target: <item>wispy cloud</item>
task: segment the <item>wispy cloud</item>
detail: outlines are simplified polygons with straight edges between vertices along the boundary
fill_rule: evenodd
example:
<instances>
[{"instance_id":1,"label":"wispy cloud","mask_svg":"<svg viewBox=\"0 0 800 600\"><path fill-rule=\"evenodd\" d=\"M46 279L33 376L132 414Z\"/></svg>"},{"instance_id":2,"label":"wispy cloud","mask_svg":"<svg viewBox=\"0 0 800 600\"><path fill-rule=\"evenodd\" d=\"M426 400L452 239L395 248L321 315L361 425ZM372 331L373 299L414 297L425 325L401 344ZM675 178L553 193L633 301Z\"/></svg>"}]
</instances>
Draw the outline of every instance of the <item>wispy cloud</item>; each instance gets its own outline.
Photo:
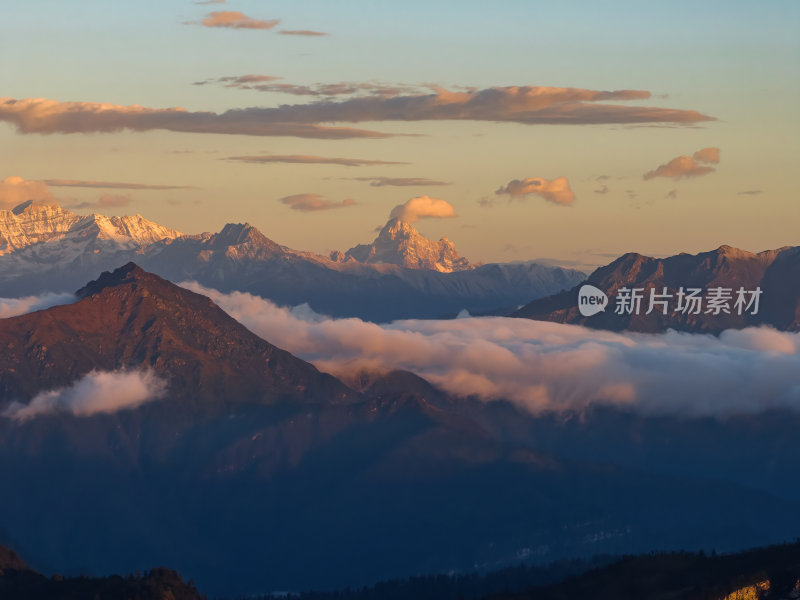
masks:
<instances>
[{"instance_id":1,"label":"wispy cloud","mask_svg":"<svg viewBox=\"0 0 800 600\"><path fill-rule=\"evenodd\" d=\"M370 182L370 186L375 187L395 186L400 187L412 187L445 186L451 184L447 182L423 178L397 178L378 176L380 177L355 177L350 179L358 181Z\"/></svg>"},{"instance_id":2,"label":"wispy cloud","mask_svg":"<svg viewBox=\"0 0 800 600\"><path fill-rule=\"evenodd\" d=\"M421 219L432 218L453 218L458 216L455 211L454 207L447 201L441 199L431 198L425 195L413 198L404 203L394 207L390 214L390 219L397 219L411 223L415 222Z\"/></svg>"},{"instance_id":3,"label":"wispy cloud","mask_svg":"<svg viewBox=\"0 0 800 600\"><path fill-rule=\"evenodd\" d=\"M312 155L250 155L248 156L236 156L228 157L224 160L238 161L255 164L285 163L296 164L326 164L353 167L381 165L398 165L409 164L404 162L388 161L366 159L335 157L324 157Z\"/></svg>"},{"instance_id":4,"label":"wispy cloud","mask_svg":"<svg viewBox=\"0 0 800 600\"><path fill-rule=\"evenodd\" d=\"M278 200L292 209L303 212L312 212L343 208L354 206L357 204L354 200L349 198L339 201L333 201L326 198L319 194L313 193L305 193L287 196Z\"/></svg>"},{"instance_id":5,"label":"wispy cloud","mask_svg":"<svg viewBox=\"0 0 800 600\"><path fill-rule=\"evenodd\" d=\"M253 29L260 30L268 30L273 28L281 22L277 19L267 20L261 20L252 18L238 11L215 11L210 13L200 22L203 26L211 28Z\"/></svg>"},{"instance_id":6,"label":"wispy cloud","mask_svg":"<svg viewBox=\"0 0 800 600\"><path fill-rule=\"evenodd\" d=\"M715 164L719 162L720 149L716 148L704 148L694 153L692 157L684 155L679 156L664 164L644 174L643 179L648 180L658 177L663 177L676 179L702 176L715 171L713 167L700 163L710 163Z\"/></svg>"},{"instance_id":7,"label":"wispy cloud","mask_svg":"<svg viewBox=\"0 0 800 600\"><path fill-rule=\"evenodd\" d=\"M387 97L413 93L418 94L429 88L425 86L420 86L373 81L367 82L349 82L317 83L305 85L289 83L282 81L283 77L268 75L249 74L240 76L227 76L195 82L194 85L205 85L214 84L230 88L280 93L302 96L323 96L328 97L350 95L371 95Z\"/></svg>"},{"instance_id":8,"label":"wispy cloud","mask_svg":"<svg viewBox=\"0 0 800 600\"><path fill-rule=\"evenodd\" d=\"M194 4L201 5L223 4L225 4L227 0L195 0Z\"/></svg>"},{"instance_id":9,"label":"wispy cloud","mask_svg":"<svg viewBox=\"0 0 800 600\"><path fill-rule=\"evenodd\" d=\"M149 184L125 182L60 179L46 179L42 182L51 187L68 187L91 188L114 189L143 190L166 190L195 189L194 186L176 185Z\"/></svg>"},{"instance_id":10,"label":"wispy cloud","mask_svg":"<svg viewBox=\"0 0 800 600\"><path fill-rule=\"evenodd\" d=\"M282 30L278 33L282 35L296 36L300 36L317 37L330 35L328 33L310 30Z\"/></svg>"},{"instance_id":11,"label":"wispy cloud","mask_svg":"<svg viewBox=\"0 0 800 600\"><path fill-rule=\"evenodd\" d=\"M752 196L759 195L764 192L762 191L764 190L743 190L745 191L740 191L739 190L738 195L747 195Z\"/></svg>"},{"instance_id":12,"label":"wispy cloud","mask_svg":"<svg viewBox=\"0 0 800 600\"><path fill-rule=\"evenodd\" d=\"M84 201L64 204L65 208L80 209L106 209L126 207L131 204L131 197L126 195L110 194L104 194L95 201Z\"/></svg>"},{"instance_id":13,"label":"wispy cloud","mask_svg":"<svg viewBox=\"0 0 800 600\"><path fill-rule=\"evenodd\" d=\"M27 404L14 402L4 411L3 416L19 421L23 421L50 414L69 414L80 417L88 417L98 414L109 414L134 408L164 396L167 388L166 382L151 371L92 371L68 387L40 393Z\"/></svg>"},{"instance_id":14,"label":"wispy cloud","mask_svg":"<svg viewBox=\"0 0 800 600\"><path fill-rule=\"evenodd\" d=\"M601 187L597 189L595 189L593 193L602 195L606 194L610 192L610 190L607 185L601 185Z\"/></svg>"},{"instance_id":15,"label":"wispy cloud","mask_svg":"<svg viewBox=\"0 0 800 600\"><path fill-rule=\"evenodd\" d=\"M385 138L393 135L374 131L344 127L323 126L318 124L282 121L275 108L255 108L233 109L221 113L205 112L191 112L181 108L150 108L137 105L124 106L105 103L83 102L62 102L46 99L26 99L0 98L0 120L14 125L19 133L32 134L108 133L129 130L135 131L166 130L178 132L259 136L283 136L324 139L373 138Z\"/></svg>"},{"instance_id":16,"label":"wispy cloud","mask_svg":"<svg viewBox=\"0 0 800 600\"><path fill-rule=\"evenodd\" d=\"M529 124L591 124L659 122L690 123L714 119L696 111L640 106L631 106L600 103L610 101L642 100L650 97L650 92L633 90L602 91L574 88L515 86L492 88L474 91L452 91L437 87L432 94L398 96L372 96L353 98L341 101L323 100L301 105L284 105L273 109L280 119L289 122L335 122L451 120L502 121Z\"/></svg>"},{"instance_id":17,"label":"wispy cloud","mask_svg":"<svg viewBox=\"0 0 800 600\"><path fill-rule=\"evenodd\" d=\"M575 199L575 196L566 177L561 177L551 180L536 177L520 180L513 180L504 186L495 191L495 195L504 195L517 199L526 197L530 195L536 195L552 203L562 205L571 205Z\"/></svg>"},{"instance_id":18,"label":"wispy cloud","mask_svg":"<svg viewBox=\"0 0 800 600\"><path fill-rule=\"evenodd\" d=\"M594 405L618 406L644 414L673 414L691 416L750 414L777 408L800 410L800 388L796 382L800 366L800 335L763 328L724 331L719 337L673 332L662 334L622 334L554 323L504 318L473 318L432 321L402 321L381 325L350 319L336 320L315 315L306 305L293 310L278 307L262 298L242 293L224 294L192 284L183 284L211 298L251 330L280 347L315 363L321 369L347 378L364 370L383 371L400 368L416 372L451 393L490 400L507 399L534 413L584 410Z\"/></svg>"}]
</instances>

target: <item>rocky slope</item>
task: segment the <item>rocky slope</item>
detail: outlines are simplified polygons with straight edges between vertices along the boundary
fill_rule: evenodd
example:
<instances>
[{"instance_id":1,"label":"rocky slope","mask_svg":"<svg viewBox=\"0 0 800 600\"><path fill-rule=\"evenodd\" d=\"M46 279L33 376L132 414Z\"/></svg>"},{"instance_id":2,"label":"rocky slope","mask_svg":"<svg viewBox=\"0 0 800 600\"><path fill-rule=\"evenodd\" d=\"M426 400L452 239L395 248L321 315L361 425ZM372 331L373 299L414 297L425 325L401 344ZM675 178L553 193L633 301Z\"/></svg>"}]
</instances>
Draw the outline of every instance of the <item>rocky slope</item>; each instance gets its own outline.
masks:
<instances>
[{"instance_id":1,"label":"rocky slope","mask_svg":"<svg viewBox=\"0 0 800 600\"><path fill-rule=\"evenodd\" d=\"M0 397L27 401L38 393L67 386L92 371L151 369L168 381L171 399L189 403L197 411L221 411L224 407L245 403L270 403L280 401L323 402L333 403L355 399L356 394L329 375L320 373L315 367L260 339L225 313L207 298L181 288L130 263L112 272L107 272L78 291L79 302L0 321Z\"/></svg>"}]
</instances>

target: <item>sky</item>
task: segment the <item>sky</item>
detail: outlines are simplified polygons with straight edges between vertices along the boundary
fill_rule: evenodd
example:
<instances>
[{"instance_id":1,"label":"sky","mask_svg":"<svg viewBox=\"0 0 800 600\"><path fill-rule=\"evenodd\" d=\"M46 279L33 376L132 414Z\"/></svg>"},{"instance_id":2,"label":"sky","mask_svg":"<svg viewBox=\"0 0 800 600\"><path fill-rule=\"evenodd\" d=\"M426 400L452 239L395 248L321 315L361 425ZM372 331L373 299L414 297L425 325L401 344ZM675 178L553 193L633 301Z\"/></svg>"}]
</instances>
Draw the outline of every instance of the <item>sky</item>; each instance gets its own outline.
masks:
<instances>
[{"instance_id":1,"label":"sky","mask_svg":"<svg viewBox=\"0 0 800 600\"><path fill-rule=\"evenodd\" d=\"M740 2L473 2L261 0L125 2L31 0L0 3L0 208L9 208L20 184L79 212L136 214L185 232L218 231L226 222L248 222L282 245L324 253L371 240L396 206L421 195L444 201L454 208L414 223L425 236L447 237L473 262L545 259L589 269L630 250L656 256L709 250L727 244L753 251L799 244L800 78L800 4L794 1Z\"/></svg>"}]
</instances>

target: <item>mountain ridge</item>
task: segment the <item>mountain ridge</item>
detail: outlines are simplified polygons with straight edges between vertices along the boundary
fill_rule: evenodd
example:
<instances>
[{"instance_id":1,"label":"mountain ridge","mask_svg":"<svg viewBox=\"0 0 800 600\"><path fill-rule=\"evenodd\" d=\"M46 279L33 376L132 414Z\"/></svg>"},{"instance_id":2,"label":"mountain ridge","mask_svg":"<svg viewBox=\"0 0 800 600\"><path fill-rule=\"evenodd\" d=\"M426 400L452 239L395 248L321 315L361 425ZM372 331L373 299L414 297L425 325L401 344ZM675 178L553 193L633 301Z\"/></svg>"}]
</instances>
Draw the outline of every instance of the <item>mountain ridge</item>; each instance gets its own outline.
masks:
<instances>
[{"instance_id":1,"label":"mountain ridge","mask_svg":"<svg viewBox=\"0 0 800 600\"><path fill-rule=\"evenodd\" d=\"M627 253L592 272L584 282L558 294L534 300L514 312L509 316L583 325L602 329L662 332L670 328L682 331L717 333L726 329L765 325L788 331L800 331L800 247L786 246L755 253L724 245L715 249L697 254L682 253L664 258L655 258L636 253ZM648 293L662 294L665 287L670 298L676 298L680 289L696 288L704 292L720 287L724 289L752 291L761 290L757 313L739 313L729 308L730 313L710 314L701 309L699 314L656 310L646 315ZM581 315L578 306L578 290L587 283L599 288L610 298L622 288L644 290L643 309L637 314L617 314L611 299L606 311L588 317Z\"/></svg>"},{"instance_id":2,"label":"mountain ridge","mask_svg":"<svg viewBox=\"0 0 800 600\"><path fill-rule=\"evenodd\" d=\"M378 263L391 264L412 268L419 268L448 273L473 269L474 267L466 258L460 257L453 243L445 237L436 242L421 235L409 222L394 218L389 220L372 243L356 245L342 254L338 252L331 253L331 259L341 263L350 260L366 264Z\"/></svg>"},{"instance_id":3,"label":"mountain ridge","mask_svg":"<svg viewBox=\"0 0 800 600\"><path fill-rule=\"evenodd\" d=\"M176 282L192 280L224 292L240 291L259 295L276 303L291 306L307 303L317 312L335 317L355 317L376 322L400 319L453 317L464 309L476 314L492 311L505 311L535 298L567 289L586 276L575 270L532 264L504 264L470 265L445 247L443 251L453 272L423 268L384 263L362 263L352 259L341 262L310 252L295 250L276 243L249 223L228 223L218 233L183 234L138 217L77 216L51 205L30 209L25 218L37 221L25 225L29 231L40 231L37 238L21 236L18 219L11 210L0 213L0 224L5 221L15 247L0 256L0 295L8 298L53 292L71 292L102 272L133 261L147 270ZM437 249L430 261L438 261L443 247L427 240ZM0 226L0 248L4 237Z\"/></svg>"}]
</instances>

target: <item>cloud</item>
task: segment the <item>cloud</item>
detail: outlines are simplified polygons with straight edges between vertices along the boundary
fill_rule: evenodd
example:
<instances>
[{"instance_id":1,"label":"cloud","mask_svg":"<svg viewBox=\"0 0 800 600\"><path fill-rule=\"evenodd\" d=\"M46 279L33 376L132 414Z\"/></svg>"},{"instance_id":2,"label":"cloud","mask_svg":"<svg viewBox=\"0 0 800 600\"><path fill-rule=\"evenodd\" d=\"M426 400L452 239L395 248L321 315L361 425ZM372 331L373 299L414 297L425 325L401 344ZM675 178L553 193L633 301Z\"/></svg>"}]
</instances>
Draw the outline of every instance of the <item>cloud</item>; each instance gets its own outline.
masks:
<instances>
[{"instance_id":1,"label":"cloud","mask_svg":"<svg viewBox=\"0 0 800 600\"><path fill-rule=\"evenodd\" d=\"M570 205L575 200L575 196L571 188L568 180L564 177L559 177L553 180L535 177L522 180L512 180L506 186L502 187L495 191L495 195L507 195L512 198L522 198L532 194L539 196L550 202L561 205Z\"/></svg>"},{"instance_id":2,"label":"cloud","mask_svg":"<svg viewBox=\"0 0 800 600\"><path fill-rule=\"evenodd\" d=\"M227 157L226 160L230 160L256 164L281 163L304 164L327 164L353 167L379 165L398 165L409 164L404 162L400 162L376 160L352 158L330 157L324 157L312 155L253 155L249 156L237 156Z\"/></svg>"},{"instance_id":3,"label":"cloud","mask_svg":"<svg viewBox=\"0 0 800 600\"><path fill-rule=\"evenodd\" d=\"M410 186L441 186L450 185L449 182L438 181L425 178L401 178L379 177L356 177L351 179L358 181L370 182L370 186L374 187L395 186L401 187Z\"/></svg>"},{"instance_id":4,"label":"cloud","mask_svg":"<svg viewBox=\"0 0 800 600\"><path fill-rule=\"evenodd\" d=\"M13 124L19 133L82 133L160 130L181 132L265 136L286 136L328 139L363 138L384 138L392 135L380 132L319 124L337 122L459 120L514 122L526 124L588 124L654 122L691 123L714 119L694 111L602 104L596 102L634 100L650 97L649 92L632 90L600 91L571 88L557 88L524 86L462 91L450 91L437 87L434 94L410 95L373 95L337 101L327 99L301 104L233 109L221 113L190 111L180 108L152 108L136 105L124 106L107 103L67 102L39 98L17 99L0 97L0 120ZM314 93L329 94L332 90L315 88Z\"/></svg>"},{"instance_id":5,"label":"cloud","mask_svg":"<svg viewBox=\"0 0 800 600\"><path fill-rule=\"evenodd\" d=\"M195 189L194 186L172 185L148 184L124 182L102 181L79 180L67 179L46 179L42 182L51 187L69 187L92 188L119 189L142 190L166 190Z\"/></svg>"},{"instance_id":6,"label":"cloud","mask_svg":"<svg viewBox=\"0 0 800 600\"><path fill-rule=\"evenodd\" d=\"M565 88L522 86L488 88L481 90L452 91L432 85L435 93L385 97L381 96L358 97L340 101L324 100L298 105L285 105L272 109L277 120L289 122L342 122L451 120L502 121L529 124L589 124L665 122L686 124L715 119L696 111L596 103L603 101L623 101L650 98L650 92L633 90L601 91L576 88Z\"/></svg>"},{"instance_id":7,"label":"cloud","mask_svg":"<svg viewBox=\"0 0 800 600\"><path fill-rule=\"evenodd\" d=\"M77 203L65 204L65 208L82 209L104 209L126 207L131 203L131 196L112 194L104 194L97 200L92 202L88 201L79 202Z\"/></svg>"},{"instance_id":8,"label":"cloud","mask_svg":"<svg viewBox=\"0 0 800 600\"><path fill-rule=\"evenodd\" d=\"M87 417L99 414L110 414L122 410L131 409L164 396L166 392L166 382L150 371L92 371L68 387L40 393L27 404L14 402L4 411L3 416L19 421L25 421L42 415L65 413L80 417Z\"/></svg>"},{"instance_id":9,"label":"cloud","mask_svg":"<svg viewBox=\"0 0 800 600\"><path fill-rule=\"evenodd\" d=\"M764 190L746 190L738 192L738 195L748 195L752 196L759 195L764 192L762 191Z\"/></svg>"},{"instance_id":10,"label":"cloud","mask_svg":"<svg viewBox=\"0 0 800 600\"><path fill-rule=\"evenodd\" d=\"M180 108L150 108L137 105L124 106L105 103L81 102L67 102L38 98L20 99L0 98L0 120L13 124L19 133L32 134L110 133L126 130L138 131L165 130L178 132L259 136L283 136L324 139L373 138L385 138L393 135L374 131L344 127L324 126L312 123L286 122L280 119L280 109L260 108L231 109L222 113L204 112L190 112Z\"/></svg>"},{"instance_id":11,"label":"cloud","mask_svg":"<svg viewBox=\"0 0 800 600\"><path fill-rule=\"evenodd\" d=\"M448 202L444 200L429 197L425 195L413 198L403 204L396 206L391 212L390 219L397 219L411 223L424 218L452 218L457 217L454 207Z\"/></svg>"},{"instance_id":12,"label":"cloud","mask_svg":"<svg viewBox=\"0 0 800 600\"><path fill-rule=\"evenodd\" d=\"M310 212L350 207L358 204L352 199L348 198L341 201L333 201L325 198L319 194L311 193L306 193L287 196L278 200L294 210L305 212Z\"/></svg>"},{"instance_id":13,"label":"cloud","mask_svg":"<svg viewBox=\"0 0 800 600\"><path fill-rule=\"evenodd\" d=\"M38 296L30 296L19 298L0 298L0 319L8 318L52 307L53 306L73 303L76 299L74 295L65 293L48 293Z\"/></svg>"},{"instance_id":14,"label":"cloud","mask_svg":"<svg viewBox=\"0 0 800 600\"><path fill-rule=\"evenodd\" d=\"M622 334L548 322L497 317L425 321L409 320L380 325L355 319L331 319L313 313L307 306L291 309L281 308L261 298L243 293L224 294L193 284L182 285L207 295L256 334L338 376L350 377L364 369L384 371L399 368L413 371L451 393L466 396L475 395L487 401L507 399L534 413L584 410L595 404L618 406L645 414L676 414L690 416L750 414L781 407L800 411L800 386L796 378L800 368L800 334L780 332L764 328L725 332L719 336L670 332L663 334Z\"/></svg>"},{"instance_id":15,"label":"cloud","mask_svg":"<svg viewBox=\"0 0 800 600\"><path fill-rule=\"evenodd\" d=\"M720 152L720 148L710 147L699 150L693 154L693 159L698 162L705 163L710 163L715 164L719 163Z\"/></svg>"},{"instance_id":16,"label":"cloud","mask_svg":"<svg viewBox=\"0 0 800 600\"><path fill-rule=\"evenodd\" d=\"M4 210L11 209L20 204L29 200L51 202L55 201L45 182L30 180L26 180L21 177L15 176L10 176L0 181L0 210Z\"/></svg>"},{"instance_id":17,"label":"cloud","mask_svg":"<svg viewBox=\"0 0 800 600\"><path fill-rule=\"evenodd\" d=\"M594 190L594 193L602 195L609 193L610 190L607 185L603 185L599 188Z\"/></svg>"},{"instance_id":18,"label":"cloud","mask_svg":"<svg viewBox=\"0 0 800 600\"><path fill-rule=\"evenodd\" d=\"M345 95L372 95L385 97L413 93L419 94L428 87L374 81L368 82L351 82L317 83L304 85L282 82L282 77L267 75L250 74L239 76L228 76L196 82L194 85L218 84L225 87L268 92L282 93L301 96L323 96L327 97Z\"/></svg>"},{"instance_id":19,"label":"cloud","mask_svg":"<svg viewBox=\"0 0 800 600\"><path fill-rule=\"evenodd\" d=\"M718 163L720 151L718 148L704 148L694 153L692 157L682 155L673 159L667 163L661 165L655 169L644 174L643 179L648 180L658 177L664 177L676 179L694 177L705 175L715 171L714 168L700 163Z\"/></svg>"},{"instance_id":20,"label":"cloud","mask_svg":"<svg viewBox=\"0 0 800 600\"><path fill-rule=\"evenodd\" d=\"M201 24L206 27L215 28L250 29L267 30L274 28L280 21L275 19L273 20L259 20L249 17L238 11L215 11L210 13L202 20Z\"/></svg>"},{"instance_id":21,"label":"cloud","mask_svg":"<svg viewBox=\"0 0 800 600\"><path fill-rule=\"evenodd\" d=\"M302 36L317 37L330 35L323 32L308 30L282 30L278 33L282 35L298 36Z\"/></svg>"},{"instance_id":22,"label":"cloud","mask_svg":"<svg viewBox=\"0 0 800 600\"><path fill-rule=\"evenodd\" d=\"M678 193L677 189L672 189L667 193L665 197L668 199L676 199L678 195Z\"/></svg>"},{"instance_id":23,"label":"cloud","mask_svg":"<svg viewBox=\"0 0 800 600\"><path fill-rule=\"evenodd\" d=\"M225 4L227 0L195 0L194 4L201 5L221 4Z\"/></svg>"}]
</instances>

